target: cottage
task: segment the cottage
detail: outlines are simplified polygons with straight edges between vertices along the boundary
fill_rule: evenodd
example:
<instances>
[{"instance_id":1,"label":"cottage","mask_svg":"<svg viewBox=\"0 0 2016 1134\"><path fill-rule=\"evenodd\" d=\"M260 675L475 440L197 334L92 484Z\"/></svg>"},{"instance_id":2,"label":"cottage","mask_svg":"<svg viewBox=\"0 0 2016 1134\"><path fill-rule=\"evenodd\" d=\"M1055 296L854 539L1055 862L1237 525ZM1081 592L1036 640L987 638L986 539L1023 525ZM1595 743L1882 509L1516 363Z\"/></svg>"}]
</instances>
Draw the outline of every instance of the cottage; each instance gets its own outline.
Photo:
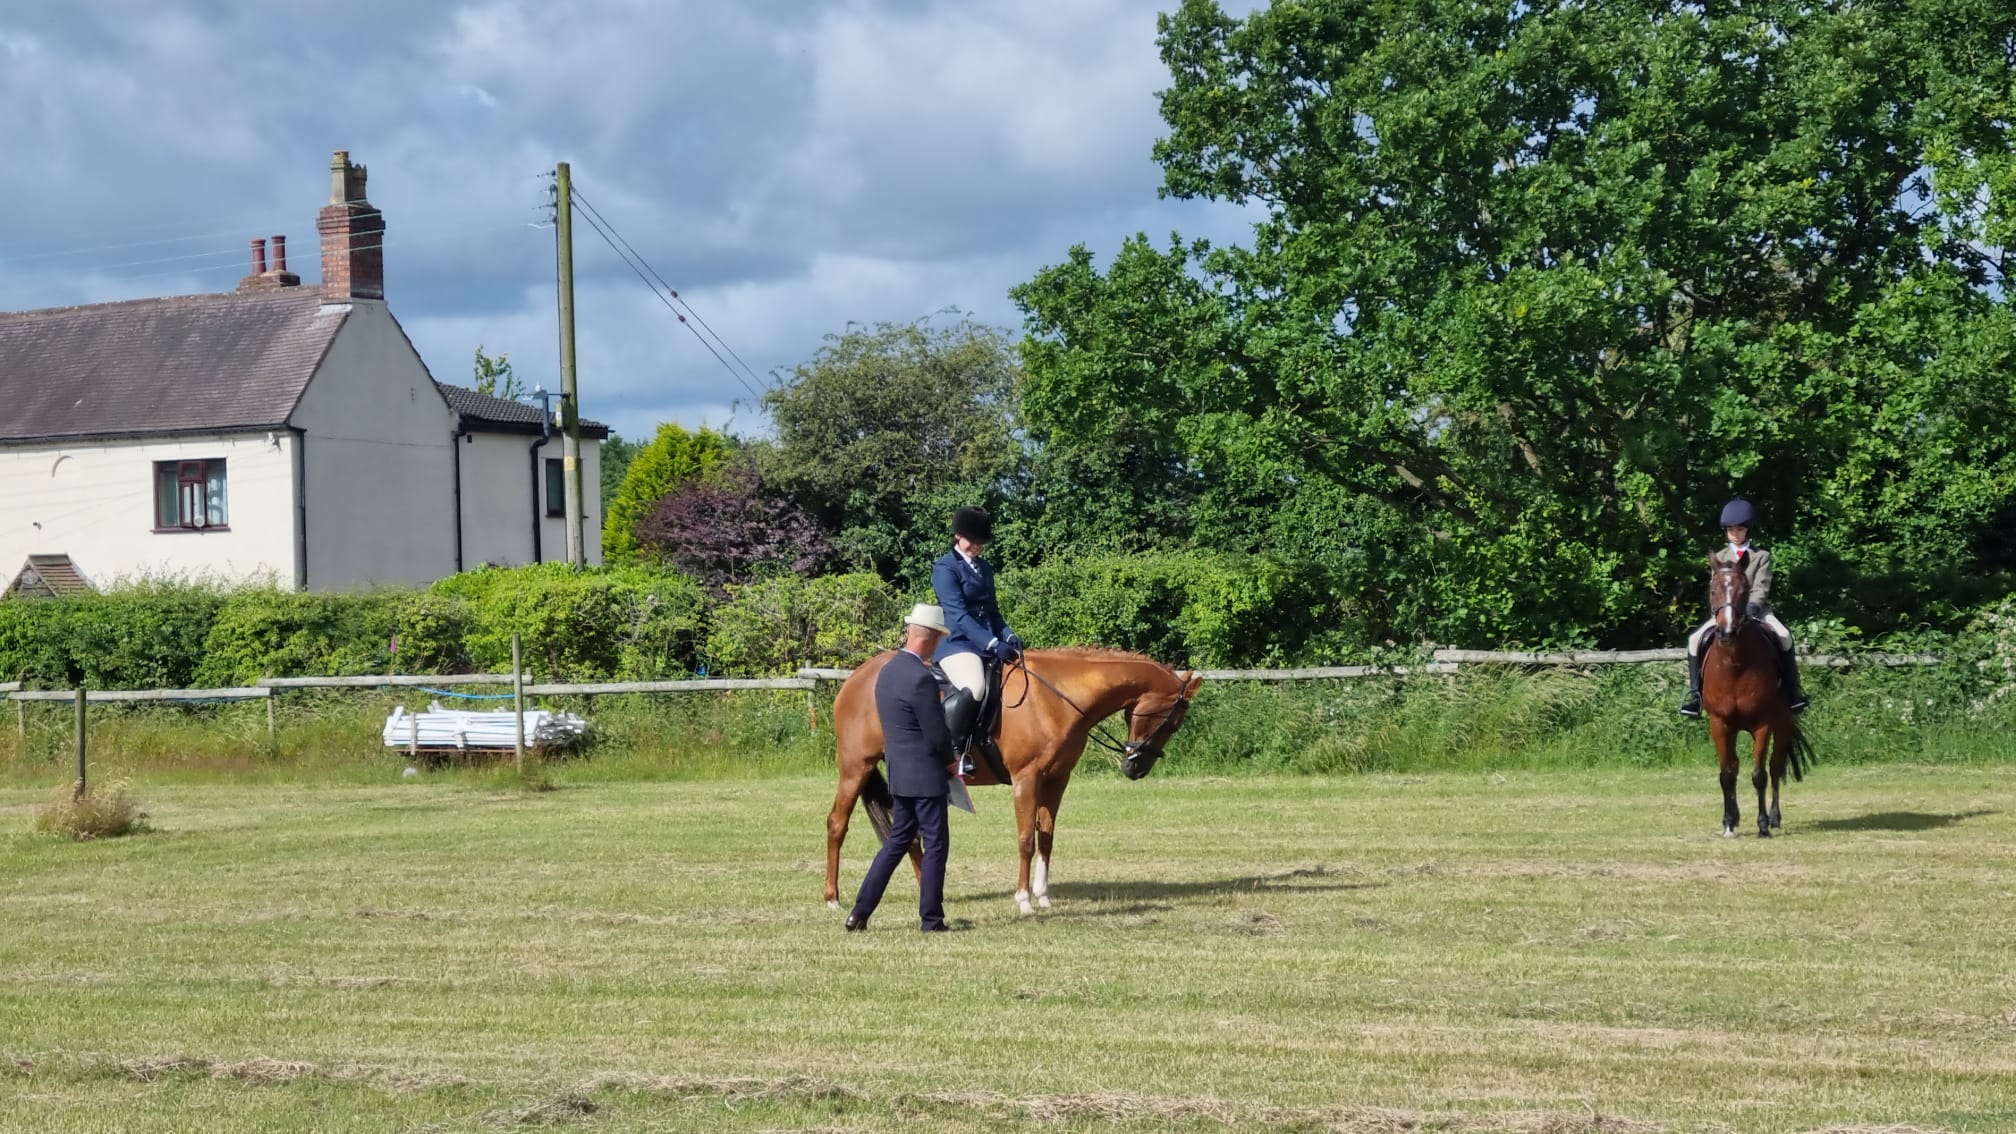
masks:
<instances>
[{"instance_id":1,"label":"cottage","mask_svg":"<svg viewBox=\"0 0 2016 1134\"><path fill-rule=\"evenodd\" d=\"M307 287L288 267L284 236L252 241L252 272L230 293L148 299L0 315L0 563L9 564L65 562L79 578L98 583L149 573L271 580L284 588L325 590L431 581L470 567L566 557L557 439L543 410L436 382L385 303L382 214L366 199L366 170L339 151L332 160L330 201L319 213L322 283ZM584 426L585 540L588 562L599 563L599 426ZM48 592L18 580L10 593Z\"/></svg>"}]
</instances>

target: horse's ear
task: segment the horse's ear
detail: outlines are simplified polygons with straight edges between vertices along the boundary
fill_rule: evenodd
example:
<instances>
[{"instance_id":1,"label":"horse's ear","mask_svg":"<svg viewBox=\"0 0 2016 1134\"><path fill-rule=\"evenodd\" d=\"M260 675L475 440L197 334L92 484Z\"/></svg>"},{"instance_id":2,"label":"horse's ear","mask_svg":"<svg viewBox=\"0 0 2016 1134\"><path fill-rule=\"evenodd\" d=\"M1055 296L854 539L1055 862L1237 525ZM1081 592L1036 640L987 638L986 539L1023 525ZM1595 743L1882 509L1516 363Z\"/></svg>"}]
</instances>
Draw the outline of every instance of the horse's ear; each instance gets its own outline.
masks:
<instances>
[{"instance_id":1,"label":"horse's ear","mask_svg":"<svg viewBox=\"0 0 2016 1134\"><path fill-rule=\"evenodd\" d=\"M1204 679L1202 674L1190 670L1181 675L1184 681L1183 690L1183 696L1187 699L1195 696L1201 686Z\"/></svg>"}]
</instances>

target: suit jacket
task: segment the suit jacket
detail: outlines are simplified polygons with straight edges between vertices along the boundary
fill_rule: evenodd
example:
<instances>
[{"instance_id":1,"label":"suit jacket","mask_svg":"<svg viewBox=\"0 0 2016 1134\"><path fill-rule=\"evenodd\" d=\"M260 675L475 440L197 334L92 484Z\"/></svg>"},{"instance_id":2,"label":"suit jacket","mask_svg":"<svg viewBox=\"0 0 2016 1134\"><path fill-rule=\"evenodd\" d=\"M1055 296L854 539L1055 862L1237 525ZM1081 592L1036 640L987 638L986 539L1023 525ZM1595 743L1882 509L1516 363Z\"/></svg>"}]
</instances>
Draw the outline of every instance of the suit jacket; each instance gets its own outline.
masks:
<instances>
[{"instance_id":1,"label":"suit jacket","mask_svg":"<svg viewBox=\"0 0 2016 1134\"><path fill-rule=\"evenodd\" d=\"M930 667L915 655L900 649L877 676L875 687L876 709L883 733L890 794L911 797L945 797L949 791L946 766L954 760L951 740L940 698L938 682Z\"/></svg>"},{"instance_id":2,"label":"suit jacket","mask_svg":"<svg viewBox=\"0 0 2016 1134\"><path fill-rule=\"evenodd\" d=\"M954 548L935 561L932 571L932 584L936 599L943 611L949 633L937 650L940 657L964 652L987 654L992 644L1009 633L996 596L994 570L986 560L977 557L971 566Z\"/></svg>"},{"instance_id":3,"label":"suit jacket","mask_svg":"<svg viewBox=\"0 0 2016 1134\"><path fill-rule=\"evenodd\" d=\"M1769 596L1772 579L1771 557L1768 550L1752 545L1749 550L1744 570L1749 584L1748 605L1770 613ZM1726 544L1713 553L1712 560L1719 564L1732 564L1736 562L1736 556Z\"/></svg>"}]
</instances>

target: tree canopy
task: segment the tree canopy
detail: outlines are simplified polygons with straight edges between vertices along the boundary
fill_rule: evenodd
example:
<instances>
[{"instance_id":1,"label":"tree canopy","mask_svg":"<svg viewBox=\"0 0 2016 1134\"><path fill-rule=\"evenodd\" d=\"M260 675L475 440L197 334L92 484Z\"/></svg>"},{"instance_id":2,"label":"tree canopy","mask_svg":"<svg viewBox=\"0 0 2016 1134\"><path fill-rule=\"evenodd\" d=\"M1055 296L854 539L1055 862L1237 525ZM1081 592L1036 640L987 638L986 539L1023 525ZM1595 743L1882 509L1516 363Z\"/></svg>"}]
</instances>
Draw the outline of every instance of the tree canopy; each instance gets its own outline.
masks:
<instances>
[{"instance_id":1,"label":"tree canopy","mask_svg":"<svg viewBox=\"0 0 2016 1134\"><path fill-rule=\"evenodd\" d=\"M1265 550L1325 565L1376 634L1459 643L1642 641L1699 617L1701 574L1721 501L1738 492L1757 501L1788 578L1787 604L1876 626L1937 613L1977 584L2007 589L2016 506L2016 335L2004 249L2016 227L2016 9L1994 0L1548 4L1454 0L1282 0L1237 19L1210 0L1188 0L1161 22L1164 193L1247 205L1257 220L1243 247L1133 237L1103 269L1083 247L1014 291L1027 320L1025 413L1053 548L1181 541L1233 551Z\"/></svg>"},{"instance_id":2,"label":"tree canopy","mask_svg":"<svg viewBox=\"0 0 2016 1134\"><path fill-rule=\"evenodd\" d=\"M637 562L640 557L639 529L662 499L685 482L712 474L726 462L732 450L730 438L706 428L691 432L674 423L660 423L653 439L635 450L625 468L623 480L605 509L602 545L605 560L612 564Z\"/></svg>"},{"instance_id":3,"label":"tree canopy","mask_svg":"<svg viewBox=\"0 0 2016 1134\"><path fill-rule=\"evenodd\" d=\"M928 563L949 541L949 519L958 505L973 504L996 509L1021 497L1026 478L1024 449L1016 436L1016 359L1012 343L999 331L962 319L944 323L882 324L829 337L824 348L763 397L776 435L758 449L765 483L797 500L833 537L835 549L851 568L876 571L888 579L928 576Z\"/></svg>"}]
</instances>

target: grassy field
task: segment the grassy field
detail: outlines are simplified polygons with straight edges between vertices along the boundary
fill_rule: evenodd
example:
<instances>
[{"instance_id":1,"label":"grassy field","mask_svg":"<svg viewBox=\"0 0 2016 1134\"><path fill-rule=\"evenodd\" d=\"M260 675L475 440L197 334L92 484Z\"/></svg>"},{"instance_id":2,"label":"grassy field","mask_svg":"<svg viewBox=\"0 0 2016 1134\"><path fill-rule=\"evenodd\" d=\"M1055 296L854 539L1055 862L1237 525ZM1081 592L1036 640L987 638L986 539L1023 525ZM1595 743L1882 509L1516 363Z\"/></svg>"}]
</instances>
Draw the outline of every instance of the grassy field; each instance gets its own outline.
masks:
<instances>
[{"instance_id":1,"label":"grassy field","mask_svg":"<svg viewBox=\"0 0 2016 1134\"><path fill-rule=\"evenodd\" d=\"M914 933L914 886L901 875L871 933L847 936L818 900L829 781L811 777L660 783L573 783L528 795L472 774L364 786L140 784L156 833L91 845L26 835L41 790L0 790L0 1128L8 1131L723 1130L1467 1130L1810 1129L1897 1124L1972 1132L2016 1127L2016 767L1826 767L1788 792L1781 838L1718 838L1719 797L1706 761L1699 769L1412 776L1089 779L1075 786L1063 814L1051 913L1023 920L1012 913L1011 821L999 790L980 792L981 816L956 815L949 911L963 931L929 938ZM850 893L873 846L858 816L842 883Z\"/></svg>"}]
</instances>

